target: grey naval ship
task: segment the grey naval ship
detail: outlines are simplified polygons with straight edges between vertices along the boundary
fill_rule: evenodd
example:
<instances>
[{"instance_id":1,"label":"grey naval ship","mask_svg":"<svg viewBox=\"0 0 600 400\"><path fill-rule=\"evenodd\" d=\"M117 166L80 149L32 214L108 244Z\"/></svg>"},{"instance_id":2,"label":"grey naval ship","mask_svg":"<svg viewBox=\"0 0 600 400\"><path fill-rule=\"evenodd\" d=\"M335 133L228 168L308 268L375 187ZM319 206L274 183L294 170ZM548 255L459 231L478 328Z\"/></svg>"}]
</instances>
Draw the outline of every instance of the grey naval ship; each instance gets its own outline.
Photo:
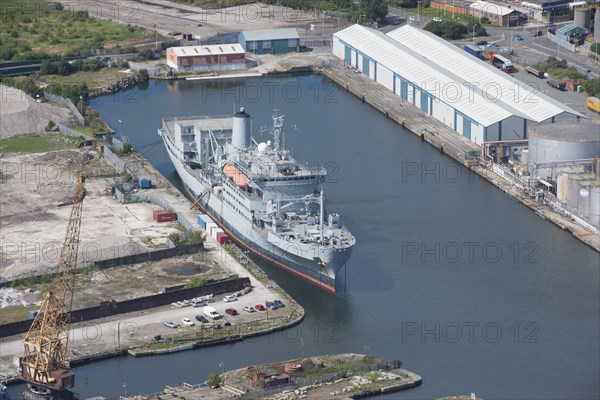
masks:
<instances>
[{"instance_id":1,"label":"grey naval ship","mask_svg":"<svg viewBox=\"0 0 600 400\"><path fill-rule=\"evenodd\" d=\"M230 237L247 250L332 292L336 291L336 275L349 258L355 242L353 235L342 225L338 213L325 213L323 189L327 173L324 168L307 168L292 158L290 152L284 148L283 115L273 114L273 126L268 129L274 141L258 142L252 137L250 116L243 107L232 116L212 116L163 118L162 127L158 132L164 142L169 156L185 186L201 209Z\"/></svg>"}]
</instances>

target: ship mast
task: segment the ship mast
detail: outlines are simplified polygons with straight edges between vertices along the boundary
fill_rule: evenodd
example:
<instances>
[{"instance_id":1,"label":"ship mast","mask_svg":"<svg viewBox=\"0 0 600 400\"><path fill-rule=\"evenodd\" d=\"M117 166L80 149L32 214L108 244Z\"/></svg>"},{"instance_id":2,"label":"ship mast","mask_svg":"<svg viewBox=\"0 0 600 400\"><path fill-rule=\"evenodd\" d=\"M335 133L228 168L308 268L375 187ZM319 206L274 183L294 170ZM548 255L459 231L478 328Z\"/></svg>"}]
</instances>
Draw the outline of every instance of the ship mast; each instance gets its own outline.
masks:
<instances>
[{"instance_id":1,"label":"ship mast","mask_svg":"<svg viewBox=\"0 0 600 400\"><path fill-rule=\"evenodd\" d=\"M321 244L323 241L323 233L324 215L324 197L323 195L324 189L322 186L320 193L320 234Z\"/></svg>"}]
</instances>

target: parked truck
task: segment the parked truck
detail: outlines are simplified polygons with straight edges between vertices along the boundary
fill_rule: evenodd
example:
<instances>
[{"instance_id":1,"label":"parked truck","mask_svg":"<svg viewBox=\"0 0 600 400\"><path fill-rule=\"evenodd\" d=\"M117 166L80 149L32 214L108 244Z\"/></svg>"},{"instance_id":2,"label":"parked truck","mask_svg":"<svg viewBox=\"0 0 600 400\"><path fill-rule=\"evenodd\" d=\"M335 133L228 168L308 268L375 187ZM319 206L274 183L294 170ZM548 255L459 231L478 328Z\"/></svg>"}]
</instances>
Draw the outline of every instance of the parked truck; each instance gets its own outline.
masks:
<instances>
[{"instance_id":1,"label":"parked truck","mask_svg":"<svg viewBox=\"0 0 600 400\"><path fill-rule=\"evenodd\" d=\"M463 44L463 49L468 53L480 59L482 58L482 52L478 47L466 44L464 46Z\"/></svg>"},{"instance_id":2,"label":"parked truck","mask_svg":"<svg viewBox=\"0 0 600 400\"><path fill-rule=\"evenodd\" d=\"M531 66L528 66L525 68L528 73L534 75L539 78L543 78L545 76L545 72L541 70L539 70Z\"/></svg>"},{"instance_id":3,"label":"parked truck","mask_svg":"<svg viewBox=\"0 0 600 400\"><path fill-rule=\"evenodd\" d=\"M588 97L586 101L586 104L589 109L597 112L600 113L600 101L598 98L594 97Z\"/></svg>"},{"instance_id":4,"label":"parked truck","mask_svg":"<svg viewBox=\"0 0 600 400\"><path fill-rule=\"evenodd\" d=\"M208 317L214 320L220 319L222 317L221 316L217 311L216 309L210 306L205 306L203 310L204 314Z\"/></svg>"},{"instance_id":5,"label":"parked truck","mask_svg":"<svg viewBox=\"0 0 600 400\"><path fill-rule=\"evenodd\" d=\"M547 83L548 85L561 91L564 91L565 89L565 83L556 81L554 80L548 80Z\"/></svg>"},{"instance_id":6,"label":"parked truck","mask_svg":"<svg viewBox=\"0 0 600 400\"><path fill-rule=\"evenodd\" d=\"M490 51L487 55L488 60L494 65L499 68L506 72L513 72L513 66L511 61L507 58L500 55L498 55Z\"/></svg>"}]
</instances>

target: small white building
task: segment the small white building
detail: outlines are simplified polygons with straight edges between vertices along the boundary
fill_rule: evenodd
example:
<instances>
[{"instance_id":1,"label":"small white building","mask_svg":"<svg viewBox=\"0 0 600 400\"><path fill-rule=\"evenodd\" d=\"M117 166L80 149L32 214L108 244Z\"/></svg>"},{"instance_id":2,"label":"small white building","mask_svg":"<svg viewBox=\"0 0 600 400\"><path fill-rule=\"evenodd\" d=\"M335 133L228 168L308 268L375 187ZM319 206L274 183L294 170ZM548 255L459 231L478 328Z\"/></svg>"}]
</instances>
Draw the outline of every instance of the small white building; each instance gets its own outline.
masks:
<instances>
[{"instance_id":1,"label":"small white building","mask_svg":"<svg viewBox=\"0 0 600 400\"><path fill-rule=\"evenodd\" d=\"M552 122L558 119L579 119L582 115L493 67L489 62L477 59L463 50L428 32L407 25L386 34L358 25L354 25L334 34L333 53L347 64L355 68L430 115L441 121L478 145L486 141L527 139L528 126L535 123Z\"/></svg>"}]
</instances>

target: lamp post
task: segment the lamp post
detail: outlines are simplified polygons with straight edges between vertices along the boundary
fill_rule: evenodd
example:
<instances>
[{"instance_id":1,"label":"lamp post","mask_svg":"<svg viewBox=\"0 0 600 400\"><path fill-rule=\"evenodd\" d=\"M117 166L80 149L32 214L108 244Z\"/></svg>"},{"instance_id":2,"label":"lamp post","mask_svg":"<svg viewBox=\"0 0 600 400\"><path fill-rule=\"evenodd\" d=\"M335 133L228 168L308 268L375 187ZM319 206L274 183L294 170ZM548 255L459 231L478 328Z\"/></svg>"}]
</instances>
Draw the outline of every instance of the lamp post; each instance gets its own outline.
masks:
<instances>
[{"instance_id":1,"label":"lamp post","mask_svg":"<svg viewBox=\"0 0 600 400\"><path fill-rule=\"evenodd\" d=\"M476 25L473 25L473 44L475 44L475 31Z\"/></svg>"},{"instance_id":2,"label":"lamp post","mask_svg":"<svg viewBox=\"0 0 600 400\"><path fill-rule=\"evenodd\" d=\"M121 127L122 127L121 123L122 125L122 120L119 119L118 121L119 123L119 136L123 137L122 136L122 132Z\"/></svg>"},{"instance_id":3,"label":"lamp post","mask_svg":"<svg viewBox=\"0 0 600 400\"><path fill-rule=\"evenodd\" d=\"M83 124L85 127L85 118L83 116L83 96L81 95L79 96L80 100L81 115L83 119Z\"/></svg>"},{"instance_id":4,"label":"lamp post","mask_svg":"<svg viewBox=\"0 0 600 400\"><path fill-rule=\"evenodd\" d=\"M127 397L127 383L124 383L123 385L124 393L124 397Z\"/></svg>"}]
</instances>

